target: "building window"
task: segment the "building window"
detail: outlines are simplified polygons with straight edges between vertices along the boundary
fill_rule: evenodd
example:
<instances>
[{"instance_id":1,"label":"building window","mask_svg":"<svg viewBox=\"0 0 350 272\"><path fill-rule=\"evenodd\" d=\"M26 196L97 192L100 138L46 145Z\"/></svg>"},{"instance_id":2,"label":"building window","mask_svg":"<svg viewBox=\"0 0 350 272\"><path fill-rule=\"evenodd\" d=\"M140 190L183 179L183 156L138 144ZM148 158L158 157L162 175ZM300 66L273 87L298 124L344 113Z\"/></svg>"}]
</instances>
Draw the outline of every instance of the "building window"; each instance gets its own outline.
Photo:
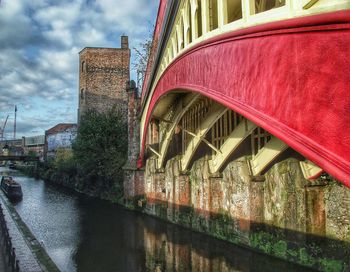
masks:
<instances>
[{"instance_id":1,"label":"building window","mask_svg":"<svg viewBox=\"0 0 350 272\"><path fill-rule=\"evenodd\" d=\"M85 72L86 69L84 68L86 68L85 65L86 67L85 62L86 61L82 61L81 66L81 71L84 72Z\"/></svg>"}]
</instances>

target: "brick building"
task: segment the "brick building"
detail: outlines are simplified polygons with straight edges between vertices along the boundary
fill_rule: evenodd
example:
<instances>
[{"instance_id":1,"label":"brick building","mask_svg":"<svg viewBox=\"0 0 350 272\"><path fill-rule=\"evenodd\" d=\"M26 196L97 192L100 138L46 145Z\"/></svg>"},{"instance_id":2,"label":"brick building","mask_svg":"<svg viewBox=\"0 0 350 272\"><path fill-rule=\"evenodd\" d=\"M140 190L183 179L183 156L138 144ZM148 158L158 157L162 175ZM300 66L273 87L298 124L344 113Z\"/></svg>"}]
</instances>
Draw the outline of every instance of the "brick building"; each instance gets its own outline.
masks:
<instances>
[{"instance_id":1,"label":"brick building","mask_svg":"<svg viewBox=\"0 0 350 272\"><path fill-rule=\"evenodd\" d=\"M88 47L83 49L79 54L80 63L79 84L79 98L78 121L87 110L93 109L102 112L110 108L115 105L123 114L126 121L127 115L127 105L128 97L125 88L126 82L130 80L130 50L128 44L128 36L121 36L121 48L94 48Z\"/></svg>"}]
</instances>

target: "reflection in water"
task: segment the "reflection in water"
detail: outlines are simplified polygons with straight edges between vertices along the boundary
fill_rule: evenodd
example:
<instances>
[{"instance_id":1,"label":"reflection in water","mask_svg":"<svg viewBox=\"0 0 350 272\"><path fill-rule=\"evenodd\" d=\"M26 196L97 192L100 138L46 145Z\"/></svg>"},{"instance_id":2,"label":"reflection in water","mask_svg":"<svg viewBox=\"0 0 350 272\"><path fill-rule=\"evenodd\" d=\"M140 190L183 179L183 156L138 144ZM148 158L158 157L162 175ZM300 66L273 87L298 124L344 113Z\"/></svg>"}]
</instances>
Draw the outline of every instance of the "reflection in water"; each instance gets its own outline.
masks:
<instances>
[{"instance_id":1,"label":"reflection in water","mask_svg":"<svg viewBox=\"0 0 350 272\"><path fill-rule=\"evenodd\" d=\"M16 205L16 209L38 239L43 242L46 250L62 271L102 272L117 271L206 271L302 271L303 268L241 248L232 245L150 217L125 210L120 207L98 200L83 196L45 184L43 181L17 175L16 180L21 184L24 196L22 201Z\"/></svg>"}]
</instances>

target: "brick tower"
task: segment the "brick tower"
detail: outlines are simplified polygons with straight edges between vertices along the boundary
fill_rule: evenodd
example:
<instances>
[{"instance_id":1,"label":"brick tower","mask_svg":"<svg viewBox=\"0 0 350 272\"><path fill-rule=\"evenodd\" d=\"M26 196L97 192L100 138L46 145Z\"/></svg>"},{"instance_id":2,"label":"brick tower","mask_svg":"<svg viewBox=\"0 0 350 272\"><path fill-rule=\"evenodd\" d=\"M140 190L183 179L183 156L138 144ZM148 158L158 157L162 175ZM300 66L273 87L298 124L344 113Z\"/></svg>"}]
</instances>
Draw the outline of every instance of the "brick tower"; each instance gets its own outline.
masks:
<instances>
[{"instance_id":1,"label":"brick tower","mask_svg":"<svg viewBox=\"0 0 350 272\"><path fill-rule=\"evenodd\" d=\"M128 44L128 36L121 36L121 48L95 48L87 47L80 51L79 56L80 69L79 70L79 99L78 120L80 121L82 115L87 111L92 109L103 112L115 105L122 112L126 122L127 114L128 96L125 89L126 84L130 79L130 50Z\"/></svg>"}]
</instances>

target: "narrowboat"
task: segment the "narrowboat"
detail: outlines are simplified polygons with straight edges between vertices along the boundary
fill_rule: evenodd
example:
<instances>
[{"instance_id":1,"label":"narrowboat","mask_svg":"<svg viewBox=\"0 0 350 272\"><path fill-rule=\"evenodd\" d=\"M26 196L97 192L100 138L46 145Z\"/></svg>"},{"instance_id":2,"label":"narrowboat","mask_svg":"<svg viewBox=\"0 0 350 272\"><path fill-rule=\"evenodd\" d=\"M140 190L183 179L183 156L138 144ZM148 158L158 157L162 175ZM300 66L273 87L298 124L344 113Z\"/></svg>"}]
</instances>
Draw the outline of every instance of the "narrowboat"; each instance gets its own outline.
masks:
<instances>
[{"instance_id":1,"label":"narrowboat","mask_svg":"<svg viewBox=\"0 0 350 272\"><path fill-rule=\"evenodd\" d=\"M21 187L21 185L14 180L11 176L3 176L1 180L1 188L10 200L17 201L22 199L23 195Z\"/></svg>"}]
</instances>

